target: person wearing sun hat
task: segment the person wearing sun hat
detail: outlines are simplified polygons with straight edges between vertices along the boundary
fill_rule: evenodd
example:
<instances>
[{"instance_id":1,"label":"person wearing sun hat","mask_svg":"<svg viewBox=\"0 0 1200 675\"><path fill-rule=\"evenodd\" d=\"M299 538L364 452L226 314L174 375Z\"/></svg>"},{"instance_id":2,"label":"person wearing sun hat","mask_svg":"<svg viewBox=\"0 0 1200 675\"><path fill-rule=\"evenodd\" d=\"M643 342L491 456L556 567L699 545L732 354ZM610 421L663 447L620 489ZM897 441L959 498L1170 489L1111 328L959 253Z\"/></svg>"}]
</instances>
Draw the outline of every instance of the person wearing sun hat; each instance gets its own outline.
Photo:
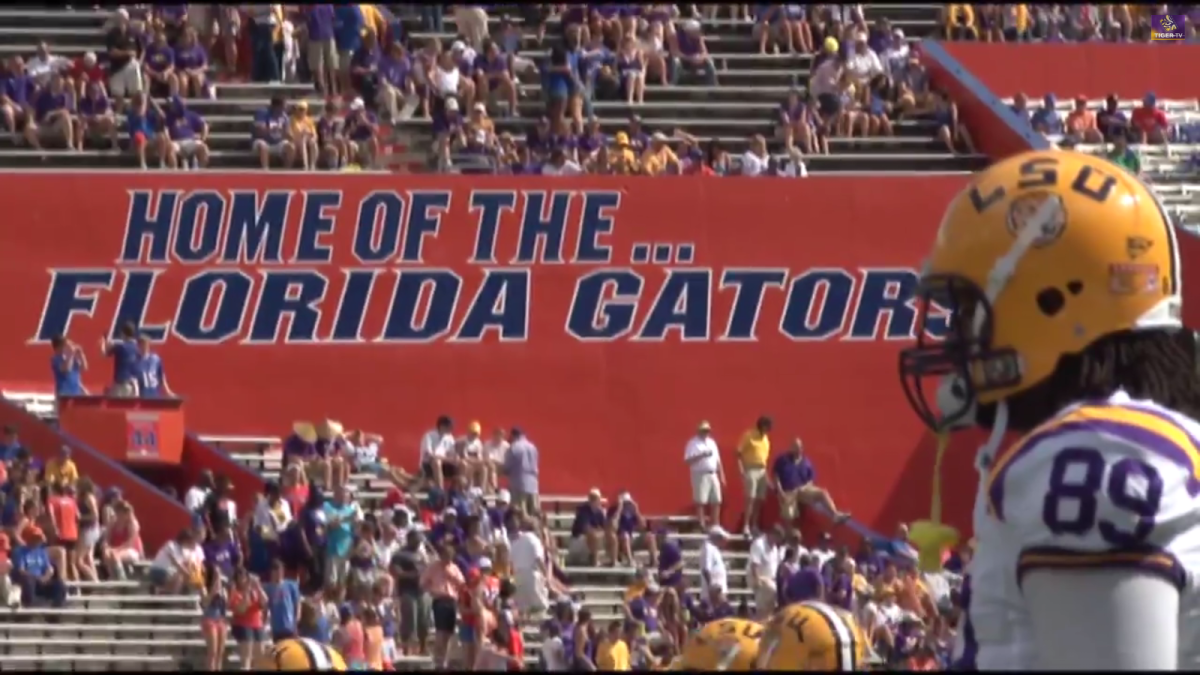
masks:
<instances>
[{"instance_id":1,"label":"person wearing sun hat","mask_svg":"<svg viewBox=\"0 0 1200 675\"><path fill-rule=\"evenodd\" d=\"M701 528L707 528L710 522L717 523L719 519L723 488L727 484L717 442L711 437L711 426L708 421L702 421L697 426L696 435L689 440L685 449L685 460L690 471L693 498Z\"/></svg>"}]
</instances>

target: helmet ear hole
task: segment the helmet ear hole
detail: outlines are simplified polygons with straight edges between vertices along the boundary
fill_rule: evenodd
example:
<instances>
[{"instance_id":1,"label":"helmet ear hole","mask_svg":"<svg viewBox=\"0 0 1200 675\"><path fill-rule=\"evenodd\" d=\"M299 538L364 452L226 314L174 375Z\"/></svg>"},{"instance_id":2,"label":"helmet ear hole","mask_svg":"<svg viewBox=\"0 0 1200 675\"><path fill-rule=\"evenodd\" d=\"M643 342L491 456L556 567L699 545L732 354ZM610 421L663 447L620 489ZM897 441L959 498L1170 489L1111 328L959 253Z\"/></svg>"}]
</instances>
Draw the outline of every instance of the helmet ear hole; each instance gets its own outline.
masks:
<instances>
[{"instance_id":1,"label":"helmet ear hole","mask_svg":"<svg viewBox=\"0 0 1200 675\"><path fill-rule=\"evenodd\" d=\"M1065 305L1065 295L1057 288L1046 288L1039 292L1036 299L1040 310L1046 317L1053 317L1061 311Z\"/></svg>"}]
</instances>

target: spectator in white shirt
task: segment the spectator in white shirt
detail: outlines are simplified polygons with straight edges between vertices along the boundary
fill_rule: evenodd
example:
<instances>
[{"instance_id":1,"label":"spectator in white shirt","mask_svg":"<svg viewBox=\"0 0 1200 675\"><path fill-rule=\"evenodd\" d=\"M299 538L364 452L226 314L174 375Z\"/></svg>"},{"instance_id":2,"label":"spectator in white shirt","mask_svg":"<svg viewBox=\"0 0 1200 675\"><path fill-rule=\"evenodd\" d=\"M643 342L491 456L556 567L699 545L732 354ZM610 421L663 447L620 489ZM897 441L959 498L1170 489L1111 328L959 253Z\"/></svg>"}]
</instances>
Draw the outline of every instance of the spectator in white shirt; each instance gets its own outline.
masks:
<instances>
[{"instance_id":1,"label":"spectator in white shirt","mask_svg":"<svg viewBox=\"0 0 1200 675\"><path fill-rule=\"evenodd\" d=\"M776 606L777 594L777 575L781 559L781 550L782 532L777 528L771 528L755 538L750 547L749 572L751 586L754 592L757 613L760 620L764 620L773 614Z\"/></svg>"},{"instance_id":2,"label":"spectator in white shirt","mask_svg":"<svg viewBox=\"0 0 1200 675\"><path fill-rule=\"evenodd\" d=\"M564 150L559 147L557 147L552 150L549 160L542 167L541 174L547 176L573 176L582 174L583 171L579 164L572 159L568 158Z\"/></svg>"},{"instance_id":3,"label":"spectator in white shirt","mask_svg":"<svg viewBox=\"0 0 1200 675\"><path fill-rule=\"evenodd\" d=\"M716 524L719 520L723 489L727 483L717 443L711 436L711 427L708 421L702 421L699 425L695 436L688 441L685 451L685 460L690 472L693 498L701 528L706 530L710 521Z\"/></svg>"},{"instance_id":4,"label":"spectator in white shirt","mask_svg":"<svg viewBox=\"0 0 1200 675\"><path fill-rule=\"evenodd\" d=\"M910 50L904 31L896 27L892 32L889 44L881 56L881 60L889 76L896 78L907 66Z\"/></svg>"},{"instance_id":5,"label":"spectator in white shirt","mask_svg":"<svg viewBox=\"0 0 1200 675\"><path fill-rule=\"evenodd\" d=\"M482 489L486 478L483 457L483 442L480 435L482 427L479 421L473 421L469 423L466 435L457 441L456 450L462 464L463 473L468 477L469 485Z\"/></svg>"},{"instance_id":6,"label":"spectator in white shirt","mask_svg":"<svg viewBox=\"0 0 1200 675\"><path fill-rule=\"evenodd\" d=\"M834 558L837 554L832 547L832 536L827 532L821 534L819 542L809 553L817 560L817 569L823 569L826 563Z\"/></svg>"},{"instance_id":7,"label":"spectator in white shirt","mask_svg":"<svg viewBox=\"0 0 1200 675\"><path fill-rule=\"evenodd\" d=\"M727 566L721 548L729 538L729 533L719 526L713 526L708 531L708 537L702 546L700 557L700 571L703 588L719 587L723 593L728 593Z\"/></svg>"},{"instance_id":8,"label":"spectator in white shirt","mask_svg":"<svg viewBox=\"0 0 1200 675\"><path fill-rule=\"evenodd\" d=\"M28 60L25 66L26 74L39 86L44 86L49 80L51 74L63 72L71 66L70 60L64 57L51 54L47 44L43 41L38 44L35 55Z\"/></svg>"},{"instance_id":9,"label":"spectator in white shirt","mask_svg":"<svg viewBox=\"0 0 1200 675\"><path fill-rule=\"evenodd\" d=\"M755 134L750 139L748 150L743 155L741 161L741 174L745 176L759 176L765 173L769 163L770 157L767 151L765 138L761 135Z\"/></svg>"},{"instance_id":10,"label":"spectator in white shirt","mask_svg":"<svg viewBox=\"0 0 1200 675\"><path fill-rule=\"evenodd\" d=\"M485 465L486 478L484 486L486 491L491 492L497 490L499 486L499 472L504 465L506 456L509 449L509 443L504 437L504 432L502 428L497 427L488 441L484 443L484 450L483 454Z\"/></svg>"},{"instance_id":11,"label":"spectator in white shirt","mask_svg":"<svg viewBox=\"0 0 1200 675\"><path fill-rule=\"evenodd\" d=\"M420 447L421 470L425 479L438 489L444 489L447 480L457 477L457 463L455 455L455 442L452 432L453 424L449 416L438 417L435 428L426 433L422 439Z\"/></svg>"},{"instance_id":12,"label":"spectator in white shirt","mask_svg":"<svg viewBox=\"0 0 1200 675\"><path fill-rule=\"evenodd\" d=\"M194 514L199 512L204 505L214 485L214 477L211 471L207 470L202 470L196 484L189 488L185 494L184 500L185 506L189 512Z\"/></svg>"},{"instance_id":13,"label":"spectator in white shirt","mask_svg":"<svg viewBox=\"0 0 1200 675\"><path fill-rule=\"evenodd\" d=\"M522 516L520 522L520 531L512 540L510 546L510 556L514 580L517 590L514 600L521 615L528 618L535 618L549 607L547 580L549 574L546 564L545 547L537 534L539 527L538 521L531 516Z\"/></svg>"},{"instance_id":14,"label":"spectator in white shirt","mask_svg":"<svg viewBox=\"0 0 1200 675\"><path fill-rule=\"evenodd\" d=\"M153 586L169 595L179 594L187 584L192 590L196 590L196 581L202 586L202 572L205 559L204 552L192 529L188 528L180 532L176 538L165 543L156 554L149 571L149 580Z\"/></svg>"},{"instance_id":15,"label":"spectator in white shirt","mask_svg":"<svg viewBox=\"0 0 1200 675\"><path fill-rule=\"evenodd\" d=\"M846 68L858 85L864 84L873 77L884 73L883 65L878 56L868 45L866 32L859 32L855 34L851 53L846 60Z\"/></svg>"}]
</instances>

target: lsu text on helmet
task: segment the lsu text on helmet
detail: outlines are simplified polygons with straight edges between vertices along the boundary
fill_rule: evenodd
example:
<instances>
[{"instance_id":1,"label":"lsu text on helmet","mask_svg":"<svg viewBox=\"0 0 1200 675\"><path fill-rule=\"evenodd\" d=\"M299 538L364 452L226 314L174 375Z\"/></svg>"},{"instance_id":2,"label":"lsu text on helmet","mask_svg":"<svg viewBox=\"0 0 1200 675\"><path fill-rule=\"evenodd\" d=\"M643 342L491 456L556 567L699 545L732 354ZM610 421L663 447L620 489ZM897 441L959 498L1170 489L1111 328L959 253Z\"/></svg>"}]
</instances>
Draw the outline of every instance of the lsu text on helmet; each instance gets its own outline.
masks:
<instances>
[{"instance_id":1,"label":"lsu text on helmet","mask_svg":"<svg viewBox=\"0 0 1200 675\"><path fill-rule=\"evenodd\" d=\"M760 641L756 665L758 669L772 671L801 670L843 671L866 670L867 650L866 639L852 616L841 609L818 601L807 601L789 605L777 611L768 624Z\"/></svg>"},{"instance_id":2,"label":"lsu text on helmet","mask_svg":"<svg viewBox=\"0 0 1200 675\"><path fill-rule=\"evenodd\" d=\"M347 671L347 665L342 655L332 648L309 638L294 638L281 641L275 644L270 651L260 656L255 665L255 670L268 671Z\"/></svg>"},{"instance_id":3,"label":"lsu text on helmet","mask_svg":"<svg viewBox=\"0 0 1200 675\"><path fill-rule=\"evenodd\" d=\"M1027 390L1051 376L1062 356L1077 354L1102 338L1125 331L1181 327L1180 267L1176 233L1160 202L1140 179L1105 159L1068 151L1051 150L1018 154L983 171L949 204L927 260L917 294L922 319L917 345L900 353L900 373L909 402L930 428L943 429L965 416L975 403L992 404ZM955 377L965 389L956 410L938 412L925 391L925 379Z\"/></svg>"},{"instance_id":4,"label":"lsu text on helmet","mask_svg":"<svg viewBox=\"0 0 1200 675\"><path fill-rule=\"evenodd\" d=\"M681 669L705 671L753 671L763 630L760 624L747 620L730 618L710 622L690 637L684 646L679 663Z\"/></svg>"}]
</instances>

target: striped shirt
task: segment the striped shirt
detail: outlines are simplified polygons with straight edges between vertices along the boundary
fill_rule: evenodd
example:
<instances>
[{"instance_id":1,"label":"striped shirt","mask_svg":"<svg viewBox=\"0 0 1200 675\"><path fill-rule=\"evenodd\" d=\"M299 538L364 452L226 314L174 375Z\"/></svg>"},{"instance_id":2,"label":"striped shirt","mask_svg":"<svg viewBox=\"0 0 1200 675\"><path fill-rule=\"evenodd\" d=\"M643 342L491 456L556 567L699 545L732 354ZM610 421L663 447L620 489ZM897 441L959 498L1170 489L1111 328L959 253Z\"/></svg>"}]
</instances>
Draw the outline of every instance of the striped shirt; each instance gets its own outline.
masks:
<instances>
[{"instance_id":1,"label":"striped shirt","mask_svg":"<svg viewBox=\"0 0 1200 675\"><path fill-rule=\"evenodd\" d=\"M719 469L721 462L718 447L715 441L711 436L705 437L696 436L688 441L685 452L685 460L693 473L714 473Z\"/></svg>"}]
</instances>

